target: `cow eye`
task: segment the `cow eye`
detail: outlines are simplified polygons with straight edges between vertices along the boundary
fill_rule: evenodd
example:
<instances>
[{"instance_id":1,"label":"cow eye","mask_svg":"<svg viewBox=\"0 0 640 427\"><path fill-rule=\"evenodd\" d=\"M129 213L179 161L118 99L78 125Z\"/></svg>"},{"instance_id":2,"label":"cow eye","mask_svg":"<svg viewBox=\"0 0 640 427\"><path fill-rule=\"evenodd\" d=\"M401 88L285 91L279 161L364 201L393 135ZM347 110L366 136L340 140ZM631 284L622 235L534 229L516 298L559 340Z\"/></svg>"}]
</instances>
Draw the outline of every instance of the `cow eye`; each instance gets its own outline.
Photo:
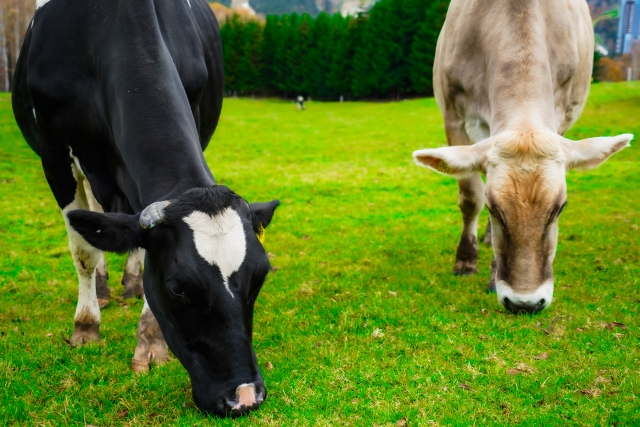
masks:
<instances>
[{"instance_id":1,"label":"cow eye","mask_svg":"<svg viewBox=\"0 0 640 427\"><path fill-rule=\"evenodd\" d=\"M178 297L184 297L184 289L178 284L174 282L171 282L168 287L172 294L173 294Z\"/></svg>"},{"instance_id":2,"label":"cow eye","mask_svg":"<svg viewBox=\"0 0 640 427\"><path fill-rule=\"evenodd\" d=\"M564 209L567 204L567 202L565 202L560 208L558 214L558 216L562 213Z\"/></svg>"}]
</instances>

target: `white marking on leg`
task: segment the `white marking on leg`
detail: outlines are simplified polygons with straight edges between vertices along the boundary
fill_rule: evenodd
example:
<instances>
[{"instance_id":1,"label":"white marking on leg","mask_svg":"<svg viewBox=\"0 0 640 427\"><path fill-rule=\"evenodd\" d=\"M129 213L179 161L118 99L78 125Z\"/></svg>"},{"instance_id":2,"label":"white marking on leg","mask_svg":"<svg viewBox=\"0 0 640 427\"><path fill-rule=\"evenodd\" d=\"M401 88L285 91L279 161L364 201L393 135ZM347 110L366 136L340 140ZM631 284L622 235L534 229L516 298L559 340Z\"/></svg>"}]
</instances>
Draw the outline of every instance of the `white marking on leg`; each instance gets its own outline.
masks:
<instances>
[{"instance_id":1,"label":"white marking on leg","mask_svg":"<svg viewBox=\"0 0 640 427\"><path fill-rule=\"evenodd\" d=\"M66 214L71 210L78 209L76 200L63 209L63 215L65 222L69 239L69 245L72 257L77 271L79 282L78 302L75 317L76 321L81 313L87 310L98 323L100 322L100 311L96 291L96 268L101 258L102 252L90 245L70 225Z\"/></svg>"},{"instance_id":2,"label":"white marking on leg","mask_svg":"<svg viewBox=\"0 0 640 427\"><path fill-rule=\"evenodd\" d=\"M520 293L516 292L503 280L498 280L496 283L496 289L498 300L503 306L505 298L507 298L513 303L517 305L534 306L538 304L543 299L545 301L541 308L546 308L551 304L553 297L554 284L553 280L547 280L532 293Z\"/></svg>"},{"instance_id":3,"label":"white marking on leg","mask_svg":"<svg viewBox=\"0 0 640 427\"><path fill-rule=\"evenodd\" d=\"M72 172L77 184L75 197L73 201L62 209L63 217L66 227L69 239L69 246L74 263L78 274L79 284L78 302L75 315L75 320L81 320L86 322L87 314L99 324L100 322L100 311L96 291L96 268L102 256L102 251L98 250L85 241L82 237L70 224L67 217L67 213L72 210L89 208L89 204L83 183L84 177L75 162L71 164Z\"/></svg>"},{"instance_id":4,"label":"white marking on leg","mask_svg":"<svg viewBox=\"0 0 640 427\"><path fill-rule=\"evenodd\" d=\"M125 274L129 274L133 276L137 276L140 272L142 268L142 263L141 258L144 259L144 250L137 249L130 252L125 265ZM142 256L140 256L139 251L142 251Z\"/></svg>"},{"instance_id":5,"label":"white marking on leg","mask_svg":"<svg viewBox=\"0 0 640 427\"><path fill-rule=\"evenodd\" d=\"M102 207L93 194L89 181L85 178L83 181L83 185L87 199L88 204L91 211L95 212L104 213L104 211Z\"/></svg>"},{"instance_id":6,"label":"white marking on leg","mask_svg":"<svg viewBox=\"0 0 640 427\"><path fill-rule=\"evenodd\" d=\"M150 308L147 301L145 299L143 307L141 314L141 317L150 310Z\"/></svg>"},{"instance_id":7,"label":"white marking on leg","mask_svg":"<svg viewBox=\"0 0 640 427\"><path fill-rule=\"evenodd\" d=\"M139 261L142 270L143 268L144 270L144 265L146 253L146 250L142 248L138 248L134 251Z\"/></svg>"},{"instance_id":8,"label":"white marking on leg","mask_svg":"<svg viewBox=\"0 0 640 427\"><path fill-rule=\"evenodd\" d=\"M246 255L246 238L241 218L236 211L231 208L227 208L214 217L200 211L195 211L182 220L193 230L195 246L200 256L211 265L217 265L221 272L225 287L231 296L234 297L229 287L228 281L231 275L239 269L243 262Z\"/></svg>"}]
</instances>

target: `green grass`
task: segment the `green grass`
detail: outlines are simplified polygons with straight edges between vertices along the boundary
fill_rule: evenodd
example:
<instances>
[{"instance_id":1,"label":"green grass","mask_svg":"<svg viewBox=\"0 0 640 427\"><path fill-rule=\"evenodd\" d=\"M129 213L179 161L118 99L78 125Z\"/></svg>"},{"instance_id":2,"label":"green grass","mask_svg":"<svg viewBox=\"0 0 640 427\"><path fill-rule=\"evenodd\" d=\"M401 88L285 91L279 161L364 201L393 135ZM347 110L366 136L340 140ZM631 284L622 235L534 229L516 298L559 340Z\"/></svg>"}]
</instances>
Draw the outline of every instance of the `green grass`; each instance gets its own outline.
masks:
<instances>
[{"instance_id":1,"label":"green grass","mask_svg":"<svg viewBox=\"0 0 640 427\"><path fill-rule=\"evenodd\" d=\"M640 149L628 148L595 171L568 174L569 203L560 221L560 240L555 264L556 288L553 305L538 316L510 316L484 288L489 277L490 249L482 247L479 275L461 278L451 274L461 225L455 180L413 166L411 151L445 144L442 121L433 98L394 103L309 103L307 111L298 112L292 103L269 100L226 99L220 126L205 155L217 179L251 202L278 198L283 202L266 234L266 246L278 271L270 274L256 305L254 344L270 396L259 410L240 420L213 419L200 414L192 399L187 374L176 360L138 377L129 372L141 302L129 299L123 307L115 299L102 311L102 343L71 349L62 338L71 336L78 280L68 250L62 218L47 185L36 155L28 148L15 125L7 94L0 97L0 425L254 426L332 425L393 426L406 417L407 425L640 425L640 283L640 166ZM587 109L568 137L573 139L630 132L640 135L640 83L594 84ZM122 257L109 254L110 283L114 297L121 296ZM606 326L613 321L625 324L627 329ZM533 358L546 351L548 360Z\"/></svg>"}]
</instances>

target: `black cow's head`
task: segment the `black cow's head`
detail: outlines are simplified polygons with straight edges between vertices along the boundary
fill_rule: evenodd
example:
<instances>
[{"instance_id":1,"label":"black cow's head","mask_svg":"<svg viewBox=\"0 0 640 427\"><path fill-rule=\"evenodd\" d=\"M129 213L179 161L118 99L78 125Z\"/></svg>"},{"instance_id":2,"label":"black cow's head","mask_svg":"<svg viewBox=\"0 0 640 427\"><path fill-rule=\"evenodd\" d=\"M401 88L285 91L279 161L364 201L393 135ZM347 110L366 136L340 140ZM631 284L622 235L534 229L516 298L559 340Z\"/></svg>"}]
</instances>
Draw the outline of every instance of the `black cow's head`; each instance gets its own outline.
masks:
<instances>
[{"instance_id":1,"label":"black cow's head","mask_svg":"<svg viewBox=\"0 0 640 427\"><path fill-rule=\"evenodd\" d=\"M73 211L68 214L71 225L93 246L106 251L123 252L139 247L146 249L144 280L145 295L170 348L190 374L195 402L202 410L224 416L241 414L258 407L266 397L266 391L252 345L252 322L254 303L270 268L268 258L258 237L271 220L278 201L250 204L223 185L209 188L191 189L176 199L152 204L139 215L111 213L103 214L86 211Z\"/></svg>"}]
</instances>

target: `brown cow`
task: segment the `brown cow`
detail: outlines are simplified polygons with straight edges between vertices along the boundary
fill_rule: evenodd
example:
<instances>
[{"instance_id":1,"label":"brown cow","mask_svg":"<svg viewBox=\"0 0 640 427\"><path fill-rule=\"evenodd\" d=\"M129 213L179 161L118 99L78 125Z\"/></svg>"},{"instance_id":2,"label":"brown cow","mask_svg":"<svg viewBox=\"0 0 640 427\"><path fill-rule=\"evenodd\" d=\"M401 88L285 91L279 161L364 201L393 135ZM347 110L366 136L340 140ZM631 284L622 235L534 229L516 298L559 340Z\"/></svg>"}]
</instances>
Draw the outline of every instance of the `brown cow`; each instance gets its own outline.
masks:
<instances>
[{"instance_id":1,"label":"brown cow","mask_svg":"<svg viewBox=\"0 0 640 427\"><path fill-rule=\"evenodd\" d=\"M494 259L489 289L497 291L499 301L512 312L537 312L550 305L553 294L553 263L557 244L558 218L567 200L565 173L570 168L590 169L598 166L615 153L628 146L633 134L594 138L573 142L562 136L579 117L588 96L594 49L594 35L587 3L583 0L452 0L438 41L434 69L434 92L444 119L448 147L415 151L413 155L417 164L457 178L459 185L459 206L462 212L464 227L458 248L454 272L463 275L475 273L478 253L477 230L479 214L485 203L491 215L488 228L494 249ZM480 173L486 174L486 188L481 178Z\"/></svg>"}]
</instances>

